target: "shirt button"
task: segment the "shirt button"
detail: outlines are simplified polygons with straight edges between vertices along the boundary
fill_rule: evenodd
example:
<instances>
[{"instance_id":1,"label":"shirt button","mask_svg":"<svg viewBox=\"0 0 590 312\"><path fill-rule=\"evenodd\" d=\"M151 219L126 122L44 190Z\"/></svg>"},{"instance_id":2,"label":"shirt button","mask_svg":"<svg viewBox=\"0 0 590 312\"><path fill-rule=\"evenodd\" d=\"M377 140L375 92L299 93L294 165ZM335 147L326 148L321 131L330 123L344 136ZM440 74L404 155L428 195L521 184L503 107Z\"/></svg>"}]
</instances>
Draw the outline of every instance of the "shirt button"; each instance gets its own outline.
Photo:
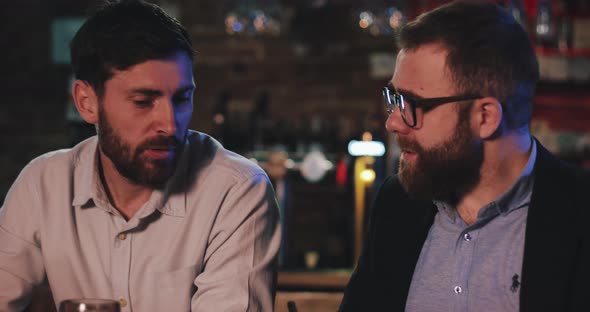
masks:
<instances>
[{"instance_id":1,"label":"shirt button","mask_svg":"<svg viewBox=\"0 0 590 312\"><path fill-rule=\"evenodd\" d=\"M463 239L466 241L470 241L472 238L470 234L469 233L465 233L467 234L464 234Z\"/></svg>"},{"instance_id":2,"label":"shirt button","mask_svg":"<svg viewBox=\"0 0 590 312\"><path fill-rule=\"evenodd\" d=\"M127 302L124 298L120 298L119 301L120 305L122 308L126 306L127 304Z\"/></svg>"},{"instance_id":3,"label":"shirt button","mask_svg":"<svg viewBox=\"0 0 590 312\"><path fill-rule=\"evenodd\" d=\"M117 235L117 239L121 240L125 240L126 239L126 235L125 233L121 233Z\"/></svg>"},{"instance_id":4,"label":"shirt button","mask_svg":"<svg viewBox=\"0 0 590 312\"><path fill-rule=\"evenodd\" d=\"M459 286L455 286L454 288L454 292L458 294L460 294L462 292L462 288Z\"/></svg>"}]
</instances>

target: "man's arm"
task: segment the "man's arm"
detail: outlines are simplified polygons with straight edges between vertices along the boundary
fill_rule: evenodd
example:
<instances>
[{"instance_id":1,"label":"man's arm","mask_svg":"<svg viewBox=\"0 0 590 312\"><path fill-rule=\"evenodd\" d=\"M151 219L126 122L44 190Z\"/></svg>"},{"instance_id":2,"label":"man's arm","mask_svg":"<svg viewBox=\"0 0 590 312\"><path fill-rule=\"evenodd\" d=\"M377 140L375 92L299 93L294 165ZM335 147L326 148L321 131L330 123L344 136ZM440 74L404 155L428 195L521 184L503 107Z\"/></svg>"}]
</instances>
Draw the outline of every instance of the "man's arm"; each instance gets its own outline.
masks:
<instances>
[{"instance_id":1,"label":"man's arm","mask_svg":"<svg viewBox=\"0 0 590 312\"><path fill-rule=\"evenodd\" d=\"M579 174L576 180L577 190L573 200L580 212L580 216L578 221L579 239L576 265L573 271L574 280L572 286L572 296L571 311L590 311L590 300L588 300L588 282L590 278L590 233L587 229L587 224L590 219L590 209L588 209L587 198L588 190L590 190L590 170L584 169Z\"/></svg>"},{"instance_id":2,"label":"man's arm","mask_svg":"<svg viewBox=\"0 0 590 312\"><path fill-rule=\"evenodd\" d=\"M377 194L371 209L368 228L363 245L363 250L356 268L344 292L343 300L340 307L340 311L403 311L414 270L420 254L422 247L434 218L436 210L431 201L419 201L410 199L405 193L397 178L389 177L384 181Z\"/></svg>"},{"instance_id":3,"label":"man's arm","mask_svg":"<svg viewBox=\"0 0 590 312\"><path fill-rule=\"evenodd\" d=\"M280 243L280 231L278 209L272 187L266 175L260 173L232 187L219 212L210 235L204 263L204 270L194 279L197 290L192 299L192 311L273 311L277 267L276 258Z\"/></svg>"},{"instance_id":4,"label":"man's arm","mask_svg":"<svg viewBox=\"0 0 590 312\"><path fill-rule=\"evenodd\" d=\"M38 202L38 197L34 186L35 180L31 174L33 170L28 166L23 171L11 187L0 210L0 311L23 311L30 303L32 287L41 283L45 275L40 244L40 239L37 225L39 221L38 216L38 210L34 209Z\"/></svg>"}]
</instances>

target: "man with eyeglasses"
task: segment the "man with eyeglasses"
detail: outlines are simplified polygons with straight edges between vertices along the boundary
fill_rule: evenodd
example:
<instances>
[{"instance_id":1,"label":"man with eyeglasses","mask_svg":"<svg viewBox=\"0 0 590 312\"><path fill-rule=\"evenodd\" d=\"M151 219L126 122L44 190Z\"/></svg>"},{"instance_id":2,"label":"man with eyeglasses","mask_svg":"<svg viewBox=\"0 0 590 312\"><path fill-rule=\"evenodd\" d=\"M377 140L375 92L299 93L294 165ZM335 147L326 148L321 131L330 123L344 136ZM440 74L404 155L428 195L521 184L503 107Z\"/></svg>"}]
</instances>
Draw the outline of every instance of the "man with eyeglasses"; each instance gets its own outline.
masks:
<instances>
[{"instance_id":1,"label":"man with eyeglasses","mask_svg":"<svg viewBox=\"0 0 590 312\"><path fill-rule=\"evenodd\" d=\"M383 94L389 116L386 122L386 129L395 134L401 153L398 173L383 183L374 202L362 254L346 289L339 311L590 311L587 288L590 281L590 236L586 230L590 207L584 194L590 190L590 174L560 161L550 154L529 132L533 98L539 74L536 56L526 33L508 11L492 3L462 2L448 4L422 15L402 28L398 37L399 50L393 77Z\"/></svg>"}]
</instances>

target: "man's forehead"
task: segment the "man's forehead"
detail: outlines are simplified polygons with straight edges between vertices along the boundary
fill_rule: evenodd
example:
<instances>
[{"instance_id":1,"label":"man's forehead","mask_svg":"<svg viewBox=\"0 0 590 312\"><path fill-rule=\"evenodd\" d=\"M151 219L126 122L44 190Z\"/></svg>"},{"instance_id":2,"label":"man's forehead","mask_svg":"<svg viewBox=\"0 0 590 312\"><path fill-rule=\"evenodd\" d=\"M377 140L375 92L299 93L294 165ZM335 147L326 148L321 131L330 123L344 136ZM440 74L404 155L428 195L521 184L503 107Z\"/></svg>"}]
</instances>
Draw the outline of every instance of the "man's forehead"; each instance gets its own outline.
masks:
<instances>
[{"instance_id":1,"label":"man's forehead","mask_svg":"<svg viewBox=\"0 0 590 312\"><path fill-rule=\"evenodd\" d=\"M403 49L399 51L393 76L389 84L397 90L403 89L407 95L422 95L422 97L439 96L443 96L455 89L452 82L452 78L448 69L446 59L447 51L438 44L428 44L415 49Z\"/></svg>"},{"instance_id":2,"label":"man's forehead","mask_svg":"<svg viewBox=\"0 0 590 312\"><path fill-rule=\"evenodd\" d=\"M178 62L167 60L151 60L135 65L124 70L115 70L109 80L106 81L106 85L111 87L115 85L117 89L121 89L128 92L147 90L165 90L194 89L195 85L193 77L192 66L182 61Z\"/></svg>"}]
</instances>

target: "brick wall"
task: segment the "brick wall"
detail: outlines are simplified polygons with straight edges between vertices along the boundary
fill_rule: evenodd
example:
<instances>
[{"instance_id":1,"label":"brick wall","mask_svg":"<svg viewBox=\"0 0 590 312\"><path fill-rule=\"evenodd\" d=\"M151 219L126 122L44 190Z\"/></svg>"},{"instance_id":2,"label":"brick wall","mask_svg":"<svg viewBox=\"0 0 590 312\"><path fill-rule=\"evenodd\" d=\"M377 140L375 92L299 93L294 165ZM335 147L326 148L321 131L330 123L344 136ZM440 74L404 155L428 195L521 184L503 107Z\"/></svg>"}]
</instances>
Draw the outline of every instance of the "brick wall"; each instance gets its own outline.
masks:
<instances>
[{"instance_id":1,"label":"brick wall","mask_svg":"<svg viewBox=\"0 0 590 312\"><path fill-rule=\"evenodd\" d=\"M65 90L67 73L51 64L49 59L50 27L51 16L55 15L55 8L47 1L24 0L4 3L0 15L2 26L1 38L2 38L0 81L2 98L0 105L0 199L4 199L4 194L24 165L38 154L64 146L66 138L64 112L66 96Z\"/></svg>"},{"instance_id":2,"label":"brick wall","mask_svg":"<svg viewBox=\"0 0 590 312\"><path fill-rule=\"evenodd\" d=\"M191 32L197 54L195 65L195 77L198 88L195 97L195 112L191 128L217 134L212 118L221 91L230 89L231 99L229 109L234 116L234 123L229 125L229 132L241 132L249 130L235 118L246 118L253 108L257 94L264 90L268 92L270 118L288 123L307 123L313 115L317 115L335 128L339 124L349 125L341 136L351 135L365 128L367 113L380 109L379 89L385 81L368 78L368 54L372 51L393 52L393 42L390 38L372 39L356 30L349 14L351 9L344 4L325 10L311 10L307 7L288 7L293 17L289 32L279 37L251 37L225 35L223 28L224 2L209 0L170 0L161 4L178 5L181 21ZM65 119L65 110L69 95L67 91L70 66L52 64L50 56L51 42L51 21L56 17L83 16L97 1L83 0L79 1L69 0L46 1L40 0L20 0L5 4L0 16L3 23L1 65L0 78L3 100L0 106L0 199L3 199L9 187L24 165L41 153L69 146L72 134Z\"/></svg>"}]
</instances>

